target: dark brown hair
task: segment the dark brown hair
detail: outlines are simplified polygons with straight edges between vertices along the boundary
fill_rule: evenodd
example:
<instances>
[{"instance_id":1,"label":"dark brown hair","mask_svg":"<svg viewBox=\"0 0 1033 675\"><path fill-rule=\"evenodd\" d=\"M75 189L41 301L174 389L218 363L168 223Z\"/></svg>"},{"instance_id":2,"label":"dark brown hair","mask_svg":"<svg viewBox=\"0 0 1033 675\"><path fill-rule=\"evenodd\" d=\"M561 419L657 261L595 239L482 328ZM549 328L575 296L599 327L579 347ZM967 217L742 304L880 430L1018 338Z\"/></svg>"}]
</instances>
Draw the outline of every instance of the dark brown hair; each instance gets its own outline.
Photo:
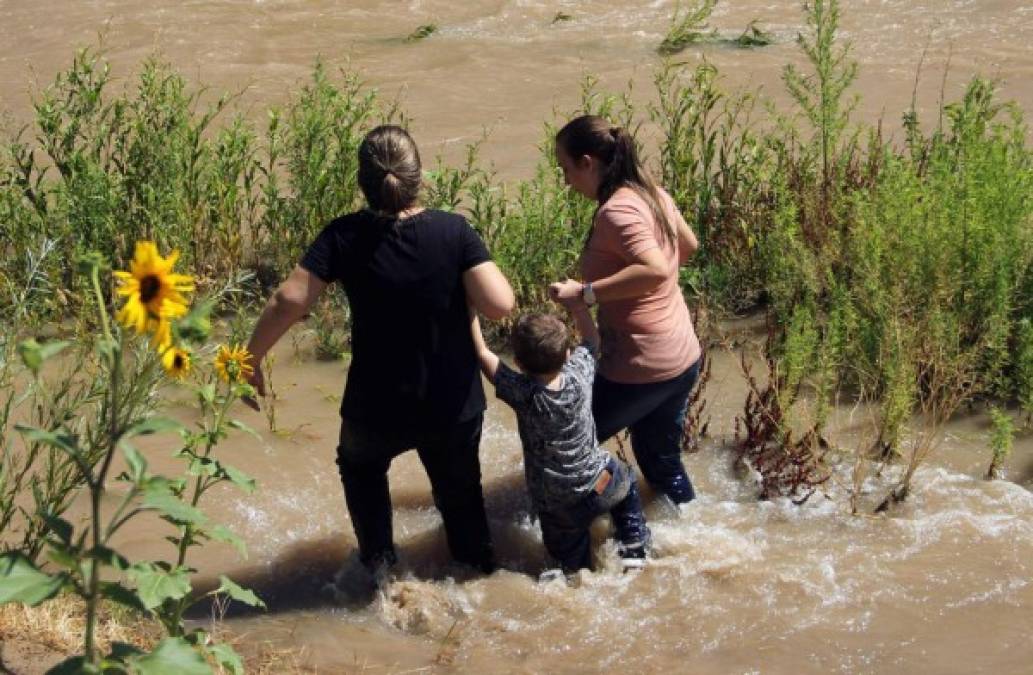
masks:
<instances>
[{"instance_id":1,"label":"dark brown hair","mask_svg":"<svg viewBox=\"0 0 1033 675\"><path fill-rule=\"evenodd\" d=\"M594 115L583 115L568 122L556 135L555 141L573 161L585 155L597 158L603 166L597 199L603 205L620 187L627 187L633 190L645 201L661 231L663 242L675 247L678 236L664 211L656 185L638 159L634 138L625 128L611 125L605 118Z\"/></svg>"},{"instance_id":2,"label":"dark brown hair","mask_svg":"<svg viewBox=\"0 0 1033 675\"><path fill-rule=\"evenodd\" d=\"M540 313L522 315L515 324L511 337L511 345L518 364L527 373L533 375L546 375L559 371L566 360L569 338L566 325L555 315Z\"/></svg>"},{"instance_id":3,"label":"dark brown hair","mask_svg":"<svg viewBox=\"0 0 1033 675\"><path fill-rule=\"evenodd\" d=\"M415 143L407 131L397 125L383 125L375 128L366 135L358 149L358 183L371 209L379 214L393 217L416 203L422 179L420 156Z\"/></svg>"}]
</instances>

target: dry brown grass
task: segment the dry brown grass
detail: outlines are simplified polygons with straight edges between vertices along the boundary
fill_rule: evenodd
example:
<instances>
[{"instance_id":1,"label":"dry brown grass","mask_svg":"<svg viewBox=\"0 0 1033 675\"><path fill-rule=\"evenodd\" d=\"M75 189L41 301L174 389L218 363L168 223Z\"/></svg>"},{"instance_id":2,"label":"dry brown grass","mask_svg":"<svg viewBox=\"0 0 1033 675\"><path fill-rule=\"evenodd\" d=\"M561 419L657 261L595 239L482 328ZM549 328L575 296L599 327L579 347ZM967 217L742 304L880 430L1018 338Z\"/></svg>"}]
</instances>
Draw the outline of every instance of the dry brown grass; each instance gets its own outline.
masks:
<instances>
[{"instance_id":1,"label":"dry brown grass","mask_svg":"<svg viewBox=\"0 0 1033 675\"><path fill-rule=\"evenodd\" d=\"M68 594L34 608L14 604L0 605L0 650L7 644L14 650L28 653L49 652L51 664L34 661L31 665L0 662L0 672L5 672L3 667L15 667L19 674L42 672L64 658L82 651L85 610L81 599ZM216 639L231 644L244 659L246 673L257 675L276 675L311 674L319 671L305 663L305 650L276 646L270 643L249 644L246 636L237 635L223 623L217 623L211 628ZM106 654L112 642L128 643L147 649L165 637L160 624L148 618L133 614L116 606L102 605L97 626L97 639L99 650Z\"/></svg>"},{"instance_id":2,"label":"dry brown grass","mask_svg":"<svg viewBox=\"0 0 1033 675\"><path fill-rule=\"evenodd\" d=\"M85 610L83 600L67 594L34 608L15 604L0 605L0 639L42 645L57 652L71 654L80 651L83 645L83 633L85 626ZM161 628L157 623L109 605L101 605L96 635L99 648L106 653L112 642L130 643L146 648L152 646L162 637Z\"/></svg>"}]
</instances>

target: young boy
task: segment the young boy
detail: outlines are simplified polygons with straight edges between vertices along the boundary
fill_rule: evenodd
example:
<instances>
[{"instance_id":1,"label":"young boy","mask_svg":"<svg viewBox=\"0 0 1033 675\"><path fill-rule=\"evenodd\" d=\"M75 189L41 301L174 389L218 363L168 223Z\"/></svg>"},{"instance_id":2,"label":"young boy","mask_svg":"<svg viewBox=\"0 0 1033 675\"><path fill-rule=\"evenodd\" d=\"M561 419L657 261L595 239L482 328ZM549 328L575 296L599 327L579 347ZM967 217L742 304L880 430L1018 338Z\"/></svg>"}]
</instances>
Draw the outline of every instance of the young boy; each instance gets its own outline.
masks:
<instances>
[{"instance_id":1,"label":"young boy","mask_svg":"<svg viewBox=\"0 0 1033 675\"><path fill-rule=\"evenodd\" d=\"M596 517L609 511L617 533L624 569L642 567L651 535L646 525L632 468L601 449L596 438L591 399L599 339L598 331L586 306L570 310L586 343L570 351L566 326L559 318L548 314L528 314L518 319L511 338L515 360L522 373L510 369L486 346L475 311L470 310L474 345L483 373L495 384L497 397L515 409L523 449L526 480L533 507L538 512L545 548L567 574L592 566L589 528Z\"/></svg>"}]
</instances>

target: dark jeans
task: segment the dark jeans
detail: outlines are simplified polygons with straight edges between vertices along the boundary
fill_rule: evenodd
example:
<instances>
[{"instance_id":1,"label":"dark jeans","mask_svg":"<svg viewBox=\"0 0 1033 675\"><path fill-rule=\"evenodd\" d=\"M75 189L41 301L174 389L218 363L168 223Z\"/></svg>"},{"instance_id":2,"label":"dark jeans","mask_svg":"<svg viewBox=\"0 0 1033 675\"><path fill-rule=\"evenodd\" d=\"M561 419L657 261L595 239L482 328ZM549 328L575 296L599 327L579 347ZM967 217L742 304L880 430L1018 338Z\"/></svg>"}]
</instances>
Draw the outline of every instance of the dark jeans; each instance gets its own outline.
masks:
<instances>
[{"instance_id":1,"label":"dark jeans","mask_svg":"<svg viewBox=\"0 0 1033 675\"><path fill-rule=\"evenodd\" d=\"M637 384L614 383L597 374L593 389L593 410L599 442L603 442L625 428L630 430L632 448L643 475L654 489L665 494L676 503L690 502L696 495L681 460L681 442L689 395L699 375L700 359L679 376L659 383Z\"/></svg>"},{"instance_id":2,"label":"dark jeans","mask_svg":"<svg viewBox=\"0 0 1033 675\"><path fill-rule=\"evenodd\" d=\"M406 450L415 448L431 482L434 501L442 517L450 550L456 560L489 573L494 569L493 550L484 507L478 452L483 418L481 413L474 419L438 430L395 428L367 425L347 419L343 420L337 452L337 462L344 487L346 501L359 545L360 560L371 570L383 562L391 563L396 559L392 530L392 515L387 475L392 459Z\"/></svg>"},{"instance_id":3,"label":"dark jeans","mask_svg":"<svg viewBox=\"0 0 1033 675\"><path fill-rule=\"evenodd\" d=\"M539 512L539 516L545 548L567 573L583 568L592 569L591 556L590 526L597 517L608 512L613 522L620 546L631 548L644 546L649 541L649 531L644 518L634 473L626 463L611 458L607 466L612 476L602 494L592 491L589 495L565 508Z\"/></svg>"}]
</instances>

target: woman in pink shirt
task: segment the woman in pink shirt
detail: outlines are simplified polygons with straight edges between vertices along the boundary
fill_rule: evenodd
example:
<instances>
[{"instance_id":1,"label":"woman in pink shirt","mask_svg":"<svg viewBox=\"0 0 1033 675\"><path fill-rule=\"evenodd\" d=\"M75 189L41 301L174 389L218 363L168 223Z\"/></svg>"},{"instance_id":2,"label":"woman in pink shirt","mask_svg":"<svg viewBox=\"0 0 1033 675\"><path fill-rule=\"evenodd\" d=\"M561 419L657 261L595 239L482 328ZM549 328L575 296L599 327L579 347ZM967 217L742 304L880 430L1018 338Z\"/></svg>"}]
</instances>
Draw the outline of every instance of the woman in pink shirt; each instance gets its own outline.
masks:
<instances>
[{"instance_id":1,"label":"woman in pink shirt","mask_svg":"<svg viewBox=\"0 0 1033 675\"><path fill-rule=\"evenodd\" d=\"M698 248L698 241L668 194L655 185L638 160L633 136L600 117L588 115L571 120L556 136L556 155L568 186L599 203L580 261L583 282L570 279L550 285L551 297L564 304L597 304L602 353L593 390L593 412L600 443L626 427L630 429L632 447L642 473L652 487L678 504L692 500L695 493L680 458L682 430L689 394L697 379L701 349L678 283L679 269Z\"/></svg>"}]
</instances>

